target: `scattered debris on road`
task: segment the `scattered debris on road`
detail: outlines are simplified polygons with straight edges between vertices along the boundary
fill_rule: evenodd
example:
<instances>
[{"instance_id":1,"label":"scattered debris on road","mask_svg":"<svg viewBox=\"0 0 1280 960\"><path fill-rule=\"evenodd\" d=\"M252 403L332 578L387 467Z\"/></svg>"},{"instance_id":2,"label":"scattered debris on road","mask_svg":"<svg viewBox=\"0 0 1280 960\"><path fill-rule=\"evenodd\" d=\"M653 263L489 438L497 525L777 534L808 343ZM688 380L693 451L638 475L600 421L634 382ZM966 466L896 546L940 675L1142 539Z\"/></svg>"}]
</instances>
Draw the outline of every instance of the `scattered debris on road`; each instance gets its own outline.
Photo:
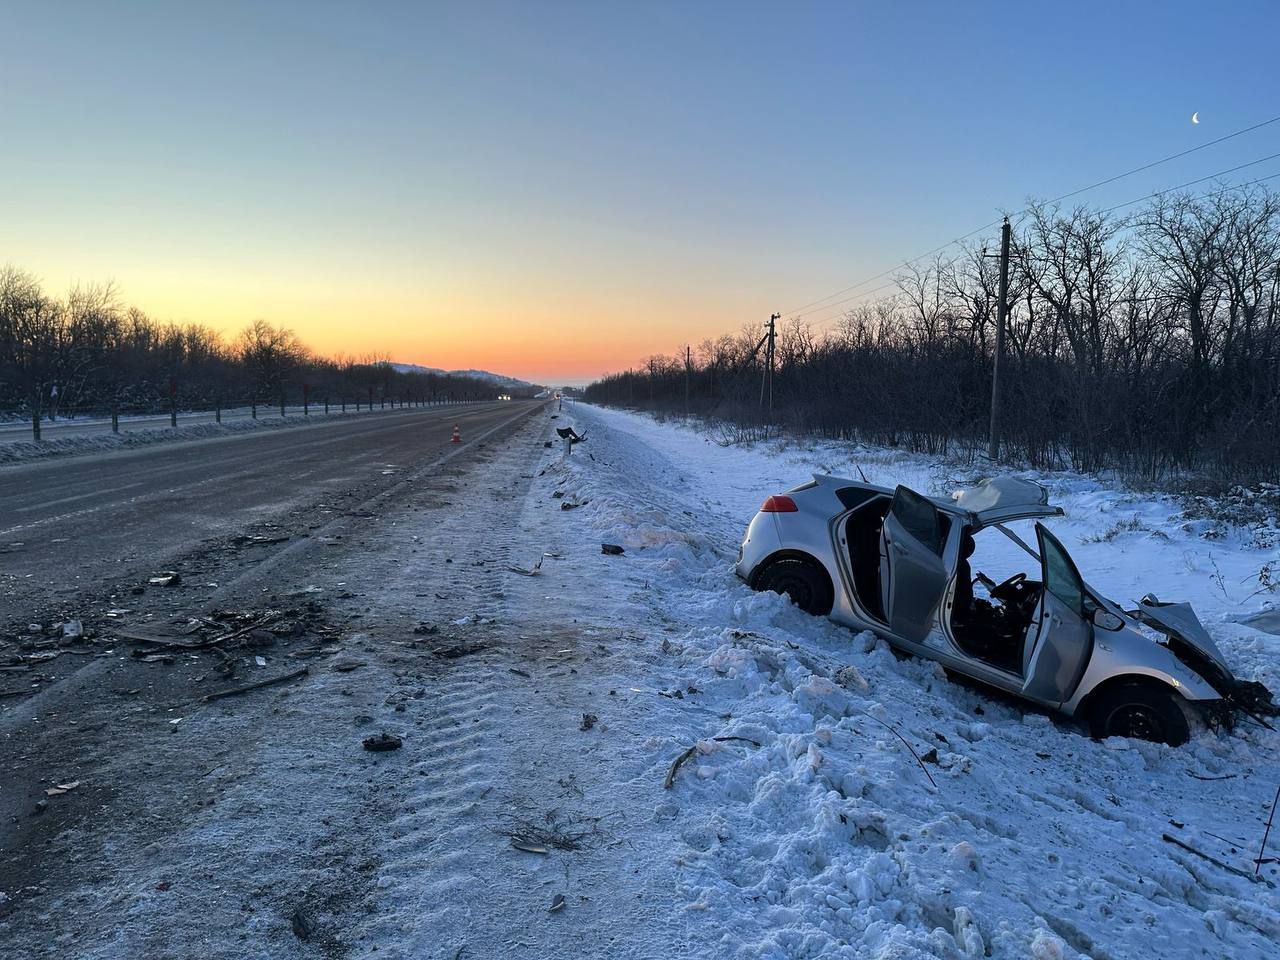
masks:
<instances>
[{"instance_id":1,"label":"scattered debris on road","mask_svg":"<svg viewBox=\"0 0 1280 960\"><path fill-rule=\"evenodd\" d=\"M513 565L509 565L508 569L512 572L526 576L535 576L540 574L543 558L541 557L529 568L525 568Z\"/></svg>"},{"instance_id":2,"label":"scattered debris on road","mask_svg":"<svg viewBox=\"0 0 1280 960\"><path fill-rule=\"evenodd\" d=\"M443 647L434 648L431 652L436 656L447 659L454 659L480 652L488 648L485 644L471 643L461 643Z\"/></svg>"},{"instance_id":3,"label":"scattered debris on road","mask_svg":"<svg viewBox=\"0 0 1280 960\"><path fill-rule=\"evenodd\" d=\"M45 789L45 794L50 797L62 795L67 793L75 789L81 785L81 781L77 780L62 784L58 784L51 788Z\"/></svg>"},{"instance_id":4,"label":"scattered debris on road","mask_svg":"<svg viewBox=\"0 0 1280 960\"><path fill-rule=\"evenodd\" d=\"M386 752L400 749L402 745L402 738L385 732L365 738L362 742L363 748L370 752Z\"/></svg>"},{"instance_id":5,"label":"scattered debris on road","mask_svg":"<svg viewBox=\"0 0 1280 960\"><path fill-rule=\"evenodd\" d=\"M210 702L227 697L233 696L296 679L308 673L308 667L302 667L289 673L242 686L208 694L200 698L200 702Z\"/></svg>"},{"instance_id":6,"label":"scattered debris on road","mask_svg":"<svg viewBox=\"0 0 1280 960\"><path fill-rule=\"evenodd\" d=\"M556 893L547 912L556 912L564 908L566 902L564 894Z\"/></svg>"},{"instance_id":7,"label":"scattered debris on road","mask_svg":"<svg viewBox=\"0 0 1280 960\"><path fill-rule=\"evenodd\" d=\"M296 938L303 942L308 942L312 937L311 925L307 917L300 908L292 914L290 922L291 929Z\"/></svg>"},{"instance_id":8,"label":"scattered debris on road","mask_svg":"<svg viewBox=\"0 0 1280 960\"><path fill-rule=\"evenodd\" d=\"M148 584L152 586L173 587L181 585L182 579L181 575L175 571L165 571L148 579Z\"/></svg>"},{"instance_id":9,"label":"scattered debris on road","mask_svg":"<svg viewBox=\"0 0 1280 960\"><path fill-rule=\"evenodd\" d=\"M603 543L601 547L601 553L605 555L623 555L625 551L623 547L617 544Z\"/></svg>"},{"instance_id":10,"label":"scattered debris on road","mask_svg":"<svg viewBox=\"0 0 1280 960\"><path fill-rule=\"evenodd\" d=\"M583 731L590 731L595 725L598 718L593 713L583 713L580 728Z\"/></svg>"}]
</instances>

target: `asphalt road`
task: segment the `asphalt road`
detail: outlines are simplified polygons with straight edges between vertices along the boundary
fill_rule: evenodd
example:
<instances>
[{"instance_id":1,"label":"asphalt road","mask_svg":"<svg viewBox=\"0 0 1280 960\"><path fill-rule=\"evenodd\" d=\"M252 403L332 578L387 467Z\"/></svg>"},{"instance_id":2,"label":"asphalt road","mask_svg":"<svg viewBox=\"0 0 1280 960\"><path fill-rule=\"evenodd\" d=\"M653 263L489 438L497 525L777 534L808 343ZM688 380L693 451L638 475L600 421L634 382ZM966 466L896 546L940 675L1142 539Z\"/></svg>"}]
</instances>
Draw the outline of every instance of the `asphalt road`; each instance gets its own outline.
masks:
<instances>
[{"instance_id":1,"label":"asphalt road","mask_svg":"<svg viewBox=\"0 0 1280 960\"><path fill-rule=\"evenodd\" d=\"M156 572L209 539L225 536L331 496L378 492L442 456L468 447L488 430L545 406L539 401L510 401L431 409L412 409L283 430L264 431L0 468L0 624L39 619L39 614L107 582L119 583ZM449 441L455 423L461 428L463 443L455 446Z\"/></svg>"},{"instance_id":2,"label":"asphalt road","mask_svg":"<svg viewBox=\"0 0 1280 960\"><path fill-rule=\"evenodd\" d=\"M70 419L44 420L41 426L42 438L47 440L68 437L108 436L112 433L110 417L93 416ZM119 420L119 433L128 433L169 428L171 421L168 413L140 415L122 415ZM32 440L32 429L30 421L21 419L0 419L0 443ZM178 410L178 427L217 423L216 412ZM301 404L290 404L285 408L288 418L301 418L306 415L317 420L325 416L323 400L311 403L306 412ZM250 406L228 407L222 411L222 422L253 419L253 412ZM264 402L257 408L257 420L280 420L279 406ZM340 403L334 402L330 408L332 417L356 415L355 403L348 403L344 409ZM380 407L372 412L381 415L400 410L393 405L389 408ZM366 407L358 415L367 416L369 412Z\"/></svg>"}]
</instances>

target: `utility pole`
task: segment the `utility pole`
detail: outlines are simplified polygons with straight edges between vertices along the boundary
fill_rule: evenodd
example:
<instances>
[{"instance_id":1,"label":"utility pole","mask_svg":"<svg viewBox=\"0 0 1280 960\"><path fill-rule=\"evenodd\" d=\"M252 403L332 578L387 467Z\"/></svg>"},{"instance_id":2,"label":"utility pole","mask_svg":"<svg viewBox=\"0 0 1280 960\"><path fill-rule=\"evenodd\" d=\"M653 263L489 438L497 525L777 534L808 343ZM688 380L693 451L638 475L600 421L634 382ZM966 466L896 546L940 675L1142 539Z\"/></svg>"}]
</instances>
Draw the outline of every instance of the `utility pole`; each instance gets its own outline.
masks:
<instances>
[{"instance_id":1,"label":"utility pole","mask_svg":"<svg viewBox=\"0 0 1280 960\"><path fill-rule=\"evenodd\" d=\"M689 415L690 411L690 390L691 368L691 349L689 345L686 345L685 368L685 401L684 406L686 419Z\"/></svg>"},{"instance_id":2,"label":"utility pole","mask_svg":"<svg viewBox=\"0 0 1280 960\"><path fill-rule=\"evenodd\" d=\"M761 399L760 403L761 407L767 410L768 418L767 422L772 424L773 416L773 385L775 362L776 321L781 318L779 313L773 313L770 318L767 325L767 332L761 342L766 348L765 362L762 373Z\"/></svg>"},{"instance_id":3,"label":"utility pole","mask_svg":"<svg viewBox=\"0 0 1280 960\"><path fill-rule=\"evenodd\" d=\"M996 333L995 338L988 456L993 461L998 460L1000 449L1000 428L1001 370L1003 358L1005 333L1008 311L1008 281L1011 227L1006 216L1002 224Z\"/></svg>"}]
</instances>

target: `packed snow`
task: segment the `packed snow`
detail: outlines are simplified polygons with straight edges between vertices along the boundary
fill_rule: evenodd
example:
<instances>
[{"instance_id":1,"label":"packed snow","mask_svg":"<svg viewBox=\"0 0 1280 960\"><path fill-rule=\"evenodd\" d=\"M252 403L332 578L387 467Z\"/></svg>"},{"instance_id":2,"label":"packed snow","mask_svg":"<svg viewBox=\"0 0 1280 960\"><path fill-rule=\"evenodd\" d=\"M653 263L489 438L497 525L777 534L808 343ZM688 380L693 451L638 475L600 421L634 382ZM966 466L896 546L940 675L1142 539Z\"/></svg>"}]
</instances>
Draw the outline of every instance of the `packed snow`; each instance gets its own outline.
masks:
<instances>
[{"instance_id":1,"label":"packed snow","mask_svg":"<svg viewBox=\"0 0 1280 960\"><path fill-rule=\"evenodd\" d=\"M969 470L925 457L840 443L773 442L722 447L704 430L582 404L560 416L590 438L548 469L545 481L572 504L579 545L563 560L597 577L580 609L600 623L623 618L655 648L635 665L632 690L666 690L660 731L640 746L644 783L659 784L682 751L695 748L654 804L653 823L675 823L679 840L671 854L689 934L681 955L774 958L853 957L1274 957L1280 930L1276 863L1253 867L1280 776L1279 734L1245 723L1231 733L1200 730L1181 748L1120 739L1094 743L1077 724L947 680L937 664L898 657L880 640L804 614L777 595L753 593L733 575L737 544L762 499L825 471L942 495L976 478ZM1276 606L1264 572L1277 558L1274 540L1251 530L1186 518L1178 501L1079 474L1021 474L1045 483L1067 516L1051 523L1091 584L1125 605L1148 592L1192 603L1239 675L1280 691L1280 638L1243 622ZM598 557L601 541L624 546L622 558Z\"/></svg>"}]
</instances>

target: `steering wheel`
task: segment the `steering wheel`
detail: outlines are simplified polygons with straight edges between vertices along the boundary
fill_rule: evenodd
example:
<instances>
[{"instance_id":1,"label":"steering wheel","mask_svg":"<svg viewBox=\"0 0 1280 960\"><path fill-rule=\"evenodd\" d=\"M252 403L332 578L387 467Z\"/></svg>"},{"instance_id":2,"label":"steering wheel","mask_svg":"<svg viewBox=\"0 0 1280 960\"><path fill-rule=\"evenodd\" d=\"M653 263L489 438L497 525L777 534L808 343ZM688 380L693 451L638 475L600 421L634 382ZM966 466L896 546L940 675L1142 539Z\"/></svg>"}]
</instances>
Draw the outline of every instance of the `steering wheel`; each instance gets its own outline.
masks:
<instances>
[{"instance_id":1,"label":"steering wheel","mask_svg":"<svg viewBox=\"0 0 1280 960\"><path fill-rule=\"evenodd\" d=\"M1018 572L999 584L989 589L990 596L1004 601L1005 597L1001 594L1006 594L1011 598L1017 598L1021 592L1021 588L1027 577L1026 572Z\"/></svg>"}]
</instances>

